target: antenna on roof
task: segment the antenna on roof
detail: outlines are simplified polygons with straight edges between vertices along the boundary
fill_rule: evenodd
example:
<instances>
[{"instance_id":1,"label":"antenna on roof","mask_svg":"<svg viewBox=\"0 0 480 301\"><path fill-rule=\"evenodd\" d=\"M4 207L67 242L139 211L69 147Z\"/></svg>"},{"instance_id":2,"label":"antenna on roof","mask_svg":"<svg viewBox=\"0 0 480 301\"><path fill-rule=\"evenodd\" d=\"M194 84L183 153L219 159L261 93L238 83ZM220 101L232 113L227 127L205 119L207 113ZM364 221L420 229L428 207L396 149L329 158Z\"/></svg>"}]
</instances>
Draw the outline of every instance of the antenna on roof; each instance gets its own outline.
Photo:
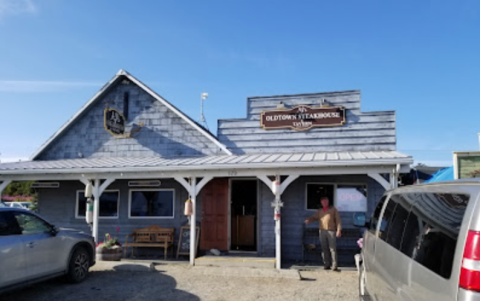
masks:
<instances>
[{"instance_id":1,"label":"antenna on roof","mask_svg":"<svg viewBox=\"0 0 480 301\"><path fill-rule=\"evenodd\" d=\"M204 116L203 109L203 103L208 97L208 93L202 93L201 96L201 111L199 121L200 125L201 125L208 130L209 130L207 123Z\"/></svg>"}]
</instances>

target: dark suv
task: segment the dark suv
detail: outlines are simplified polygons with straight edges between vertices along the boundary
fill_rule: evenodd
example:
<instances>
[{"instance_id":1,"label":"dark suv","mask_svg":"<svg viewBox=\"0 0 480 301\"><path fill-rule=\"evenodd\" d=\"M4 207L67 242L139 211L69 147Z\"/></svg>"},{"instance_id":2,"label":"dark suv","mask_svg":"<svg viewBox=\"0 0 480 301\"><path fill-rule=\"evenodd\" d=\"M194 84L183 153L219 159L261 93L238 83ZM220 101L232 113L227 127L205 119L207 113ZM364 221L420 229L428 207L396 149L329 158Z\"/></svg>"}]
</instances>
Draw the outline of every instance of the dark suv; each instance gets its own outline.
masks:
<instances>
[{"instance_id":1,"label":"dark suv","mask_svg":"<svg viewBox=\"0 0 480 301\"><path fill-rule=\"evenodd\" d=\"M81 282L87 277L89 268L95 264L95 244L92 236L83 232L67 229L60 229L44 220L38 215L28 210L5 207L0 207L0 293L21 286L37 282L58 276L66 275L69 281L73 283Z\"/></svg>"}]
</instances>

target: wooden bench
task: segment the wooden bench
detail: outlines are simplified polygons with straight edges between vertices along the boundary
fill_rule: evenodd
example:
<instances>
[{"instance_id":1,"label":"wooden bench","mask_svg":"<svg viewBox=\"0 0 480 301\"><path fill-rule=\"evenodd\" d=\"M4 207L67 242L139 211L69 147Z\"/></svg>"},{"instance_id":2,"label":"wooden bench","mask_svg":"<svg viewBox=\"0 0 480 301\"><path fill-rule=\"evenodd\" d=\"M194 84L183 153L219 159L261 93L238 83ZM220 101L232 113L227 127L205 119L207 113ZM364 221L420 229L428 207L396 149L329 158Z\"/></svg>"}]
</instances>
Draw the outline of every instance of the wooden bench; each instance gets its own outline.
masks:
<instances>
[{"instance_id":1,"label":"wooden bench","mask_svg":"<svg viewBox=\"0 0 480 301\"><path fill-rule=\"evenodd\" d=\"M135 247L158 247L164 249L164 259L166 260L167 256L168 248L172 247L172 253L173 255L174 233L175 229L171 228L164 228L157 225L153 225L145 228L134 229L133 233L126 236L124 247L124 257L126 257L128 247L132 247L131 257L134 257L134 251Z\"/></svg>"}]
</instances>

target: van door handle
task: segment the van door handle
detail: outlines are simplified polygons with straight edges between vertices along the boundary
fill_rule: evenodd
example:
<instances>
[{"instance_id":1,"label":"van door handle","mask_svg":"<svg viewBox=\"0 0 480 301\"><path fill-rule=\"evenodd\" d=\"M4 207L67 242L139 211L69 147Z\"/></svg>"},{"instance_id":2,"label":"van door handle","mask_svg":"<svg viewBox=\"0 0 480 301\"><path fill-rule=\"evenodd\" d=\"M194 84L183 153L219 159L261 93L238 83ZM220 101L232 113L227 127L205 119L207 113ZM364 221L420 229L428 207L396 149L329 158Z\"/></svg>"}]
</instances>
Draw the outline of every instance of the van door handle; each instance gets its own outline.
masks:
<instances>
[{"instance_id":1,"label":"van door handle","mask_svg":"<svg viewBox=\"0 0 480 301\"><path fill-rule=\"evenodd\" d=\"M36 243L35 242L31 242L26 245L26 246L30 248L34 248L36 245Z\"/></svg>"}]
</instances>

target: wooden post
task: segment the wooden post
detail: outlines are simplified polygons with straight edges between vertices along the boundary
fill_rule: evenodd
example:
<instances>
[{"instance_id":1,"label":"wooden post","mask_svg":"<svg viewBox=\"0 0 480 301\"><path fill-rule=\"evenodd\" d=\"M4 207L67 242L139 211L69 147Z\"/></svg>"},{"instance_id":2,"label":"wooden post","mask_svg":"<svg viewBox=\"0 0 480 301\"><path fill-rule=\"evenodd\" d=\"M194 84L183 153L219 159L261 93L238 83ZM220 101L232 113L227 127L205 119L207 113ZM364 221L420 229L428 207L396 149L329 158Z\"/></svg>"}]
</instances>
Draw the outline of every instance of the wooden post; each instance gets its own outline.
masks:
<instances>
[{"instance_id":1,"label":"wooden post","mask_svg":"<svg viewBox=\"0 0 480 301\"><path fill-rule=\"evenodd\" d=\"M192 213L190 227L190 265L194 266L195 264L195 259L196 249L195 251L196 245L196 213L196 198L197 194L196 187L196 179L195 177L191 177L190 186L190 192L193 212Z\"/></svg>"}]
</instances>

